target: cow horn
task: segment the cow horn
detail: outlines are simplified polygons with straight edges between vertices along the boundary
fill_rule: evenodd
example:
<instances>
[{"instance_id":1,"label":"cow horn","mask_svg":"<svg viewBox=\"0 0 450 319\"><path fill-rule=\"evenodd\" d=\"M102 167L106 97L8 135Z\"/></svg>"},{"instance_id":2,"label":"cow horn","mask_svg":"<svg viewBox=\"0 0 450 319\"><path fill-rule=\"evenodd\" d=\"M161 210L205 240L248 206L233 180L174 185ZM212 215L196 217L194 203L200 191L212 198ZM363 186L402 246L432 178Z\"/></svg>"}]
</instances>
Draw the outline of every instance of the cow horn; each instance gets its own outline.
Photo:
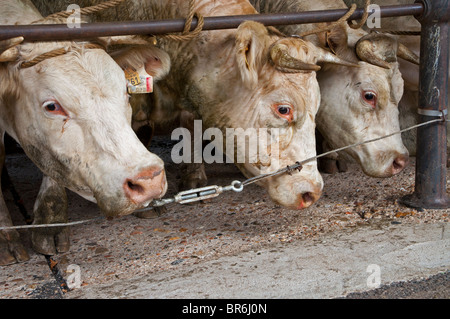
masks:
<instances>
[{"instance_id":1,"label":"cow horn","mask_svg":"<svg viewBox=\"0 0 450 319\"><path fill-rule=\"evenodd\" d=\"M419 65L420 63L420 58L411 50L404 45L400 43L399 42L397 54L398 57L415 64Z\"/></svg>"},{"instance_id":2,"label":"cow horn","mask_svg":"<svg viewBox=\"0 0 450 319\"><path fill-rule=\"evenodd\" d=\"M7 62L14 61L17 57L19 54L19 52L16 46L21 43L24 39L23 37L16 37L14 38L0 41L0 62Z\"/></svg>"},{"instance_id":3,"label":"cow horn","mask_svg":"<svg viewBox=\"0 0 450 319\"><path fill-rule=\"evenodd\" d=\"M397 43L397 39L381 34L368 34L359 40L356 45L356 53L360 59L369 63L388 69L390 68L389 62L395 62L398 57L415 64L419 64L419 57L413 52L401 43Z\"/></svg>"},{"instance_id":4,"label":"cow horn","mask_svg":"<svg viewBox=\"0 0 450 319\"><path fill-rule=\"evenodd\" d=\"M386 69L390 68L389 64L386 60L387 56L392 57L392 52L396 50L392 47L393 43L393 39L389 37L378 34L369 34L359 39L356 45L356 54L361 60L369 63ZM390 51L388 49L391 45Z\"/></svg>"},{"instance_id":5,"label":"cow horn","mask_svg":"<svg viewBox=\"0 0 450 319\"><path fill-rule=\"evenodd\" d=\"M272 46L270 50L270 57L273 63L278 67L289 72L288 70L295 71L293 70L304 71L316 71L320 70L320 66L314 64L306 63L300 60L293 57L288 53L287 46L279 43Z\"/></svg>"},{"instance_id":6,"label":"cow horn","mask_svg":"<svg viewBox=\"0 0 450 319\"><path fill-rule=\"evenodd\" d=\"M342 59L340 58L336 55L328 51L324 50L320 48L316 48L318 49L317 62L328 63L336 64L351 67L359 67L359 65Z\"/></svg>"}]
</instances>

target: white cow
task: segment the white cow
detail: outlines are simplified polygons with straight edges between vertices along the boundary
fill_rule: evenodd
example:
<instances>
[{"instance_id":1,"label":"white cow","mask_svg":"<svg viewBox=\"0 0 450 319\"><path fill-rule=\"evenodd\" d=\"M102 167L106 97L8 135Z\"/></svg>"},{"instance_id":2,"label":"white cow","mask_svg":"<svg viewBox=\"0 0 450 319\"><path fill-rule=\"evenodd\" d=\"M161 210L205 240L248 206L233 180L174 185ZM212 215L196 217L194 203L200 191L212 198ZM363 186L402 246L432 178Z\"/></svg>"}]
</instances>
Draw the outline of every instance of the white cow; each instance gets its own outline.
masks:
<instances>
[{"instance_id":1,"label":"white cow","mask_svg":"<svg viewBox=\"0 0 450 319\"><path fill-rule=\"evenodd\" d=\"M92 201L96 202L104 214L109 217L126 215L150 203L153 199L163 197L167 188L163 161L147 150L137 138L131 127L131 108L129 104L124 73L120 66L101 48L89 47L87 43L59 42L25 43L20 38L0 42L0 135L6 132L20 144L29 158L41 169L45 176L34 209L34 224L67 222L67 201L65 187ZM28 0L9 0L0 2L0 24L27 24L43 18ZM32 231L33 248L46 255L68 250L69 245L67 229L54 228ZM26 260L29 256L20 243L18 233L14 230L0 231L0 265ZM120 53L121 62L133 67L133 62L141 58L141 65L153 59L150 47L137 54L136 48ZM32 65L22 64L43 54L63 47L68 52ZM2 195L0 195L0 226L11 226L12 222ZM0 147L0 162L2 166L5 159L3 143ZM126 54L131 54L133 59L126 59Z\"/></svg>"},{"instance_id":2,"label":"white cow","mask_svg":"<svg viewBox=\"0 0 450 319\"><path fill-rule=\"evenodd\" d=\"M410 127L418 123L418 115L417 111L419 103L418 99L419 81L419 69L418 65L410 63L406 61L400 61L400 68L404 81L404 94L399 104L400 116L400 125L402 129ZM412 16L401 16L403 17L386 18L382 18L380 24L380 31L420 31L421 27L419 21ZM402 35L397 37L401 42L416 54L420 56L420 36L412 35ZM402 134L403 141L411 156L416 156L416 129ZM381 6L386 6L412 4L412 0L372 0L371 3ZM447 153L450 153L450 126L448 122L447 127ZM363 1L361 0L350 1L354 2L359 6L363 6ZM450 92L450 81L449 83L448 92ZM347 4L350 0L345 0Z\"/></svg>"},{"instance_id":3,"label":"white cow","mask_svg":"<svg viewBox=\"0 0 450 319\"><path fill-rule=\"evenodd\" d=\"M403 92L403 82L399 68L397 56L411 60L417 59L393 38L385 35L372 35L360 29L355 31L345 23L327 32L322 32L304 37L319 46L327 48L343 58L358 64L358 68L334 65L326 65L317 73L321 91L321 104L317 117L317 127L331 148L338 148L376 138L400 130L398 104ZM349 155L359 163L366 174L375 177L388 177L401 172L408 162L408 152L402 142L400 134L389 138L345 150ZM251 1L262 13L295 12L340 9L348 8L343 1L327 0L306 1L294 0L253 0ZM304 24L278 27L281 31L289 35L298 34L324 26L324 24Z\"/></svg>"}]
</instances>

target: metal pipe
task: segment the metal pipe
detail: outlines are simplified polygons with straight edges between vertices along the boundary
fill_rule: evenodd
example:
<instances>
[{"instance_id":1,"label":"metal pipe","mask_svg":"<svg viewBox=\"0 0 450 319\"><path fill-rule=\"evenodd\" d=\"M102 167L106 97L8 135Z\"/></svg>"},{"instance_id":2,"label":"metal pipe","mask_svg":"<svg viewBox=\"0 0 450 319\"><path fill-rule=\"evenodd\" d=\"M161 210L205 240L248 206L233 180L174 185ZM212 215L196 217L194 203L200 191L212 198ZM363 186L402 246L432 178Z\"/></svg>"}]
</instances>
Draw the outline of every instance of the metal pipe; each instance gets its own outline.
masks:
<instances>
[{"instance_id":1,"label":"metal pipe","mask_svg":"<svg viewBox=\"0 0 450 319\"><path fill-rule=\"evenodd\" d=\"M433 113L443 112L447 109L448 101L449 34L448 20L450 15L448 0L419 0L424 6L424 13L417 17L422 26L421 39L420 73L419 92L419 109L426 110L419 112L429 115L419 115L419 123L433 119ZM401 202L409 207L439 209L450 207L450 201L446 191L447 185L446 179L447 167L447 123L442 122L418 128L417 133L417 144L415 190L413 194L402 197Z\"/></svg>"},{"instance_id":2,"label":"metal pipe","mask_svg":"<svg viewBox=\"0 0 450 319\"><path fill-rule=\"evenodd\" d=\"M6 25L0 26L0 40L8 39L13 37L22 36L28 41L50 41L84 39L107 36L134 35L158 35L183 31L185 19L176 19L172 20L132 21L124 22L113 22L91 23L81 24L81 28L70 28L64 24L34 25ZM299 24L336 21L348 11L344 9L338 10L325 10L295 13L275 14L263 14L209 17L204 17L204 25L203 30L213 30L237 28L243 21L250 20L256 21L268 26L272 26L292 24ZM423 11L423 7L421 3L405 5L381 7L380 13L381 17L392 17L408 15L420 15ZM364 9L357 9L349 19L361 19ZM191 29L196 28L198 20L194 18Z\"/></svg>"}]
</instances>

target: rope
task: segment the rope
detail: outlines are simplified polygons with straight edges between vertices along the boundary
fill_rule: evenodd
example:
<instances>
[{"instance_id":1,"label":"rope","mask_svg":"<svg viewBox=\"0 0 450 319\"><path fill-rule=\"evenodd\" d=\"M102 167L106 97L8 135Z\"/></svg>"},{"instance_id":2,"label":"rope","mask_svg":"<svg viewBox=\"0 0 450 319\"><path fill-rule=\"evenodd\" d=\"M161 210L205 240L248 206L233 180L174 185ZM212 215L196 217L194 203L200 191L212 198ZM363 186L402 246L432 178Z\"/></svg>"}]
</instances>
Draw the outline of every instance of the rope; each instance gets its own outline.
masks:
<instances>
[{"instance_id":1,"label":"rope","mask_svg":"<svg viewBox=\"0 0 450 319\"><path fill-rule=\"evenodd\" d=\"M179 41L186 41L191 40L195 38L199 35L203 28L204 24L204 20L203 16L194 10L195 0L189 0L189 12L185 24L184 29L181 34L169 34L156 37L162 39L167 39ZM197 27L191 32L190 31L192 22L194 17L196 17L198 21Z\"/></svg>"},{"instance_id":2,"label":"rope","mask_svg":"<svg viewBox=\"0 0 450 319\"><path fill-rule=\"evenodd\" d=\"M31 60L22 62L19 67L23 69L28 68L34 66L39 63L47 59L60 56L65 54L71 50L69 49L63 48L59 48L46 53L40 55L36 57ZM87 44L83 45L84 50L85 49L104 49L104 47L98 44L90 43Z\"/></svg>"},{"instance_id":3,"label":"rope","mask_svg":"<svg viewBox=\"0 0 450 319\"><path fill-rule=\"evenodd\" d=\"M112 0L110 1L104 2L93 6L82 8L80 10L80 14L88 15L114 7L115 7L127 0ZM76 12L73 10L71 11L64 11L55 13L48 16L44 19L59 18L67 18Z\"/></svg>"},{"instance_id":4,"label":"rope","mask_svg":"<svg viewBox=\"0 0 450 319\"><path fill-rule=\"evenodd\" d=\"M353 29L358 29L362 27L366 22L368 18L369 15L368 8L369 7L371 2L370 0L366 0L364 6L364 12L362 17L359 23L353 24L353 23L349 21L349 26Z\"/></svg>"},{"instance_id":5,"label":"rope","mask_svg":"<svg viewBox=\"0 0 450 319\"><path fill-rule=\"evenodd\" d=\"M348 12L338 20L328 25L321 27L308 31L302 32L304 33L299 34L300 37L304 37L310 35L325 32L331 31L333 29L337 26L346 22L350 17L355 12L357 8L356 4L352 4ZM361 27L366 23L368 16L368 7L370 4L370 0L366 0L365 5L365 10L362 18L360 22L356 24L354 24L349 22L349 26L354 29L357 29Z\"/></svg>"}]
</instances>

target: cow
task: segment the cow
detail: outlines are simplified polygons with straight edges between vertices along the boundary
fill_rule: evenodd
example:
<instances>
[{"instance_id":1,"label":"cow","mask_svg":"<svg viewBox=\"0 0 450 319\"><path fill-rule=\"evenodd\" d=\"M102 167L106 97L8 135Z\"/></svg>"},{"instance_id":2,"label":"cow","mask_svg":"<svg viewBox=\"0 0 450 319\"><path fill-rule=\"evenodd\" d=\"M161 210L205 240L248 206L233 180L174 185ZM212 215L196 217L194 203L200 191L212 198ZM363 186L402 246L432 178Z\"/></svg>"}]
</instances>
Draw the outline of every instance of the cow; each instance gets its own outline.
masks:
<instances>
[{"instance_id":1,"label":"cow","mask_svg":"<svg viewBox=\"0 0 450 319\"><path fill-rule=\"evenodd\" d=\"M269 152L275 148L268 145L266 154L269 159L250 161L246 158L243 162L236 161L236 153L245 154L245 143L235 144L236 152L228 155L247 178L267 173L316 155L315 144L315 117L320 101L320 94L315 71L320 68L316 64L325 61L348 64L331 53L315 46L311 43L294 37L284 37L277 31L255 22L247 21L240 25L238 29L203 31L195 39L188 41L176 41L169 38L159 39L158 45L170 54L172 64L169 74L156 85L153 104L155 112L180 116L184 112L190 113L191 119L201 119L204 129L217 128L224 132L228 128L255 129L278 130L279 158ZM116 21L184 18L188 16L189 4L193 2L193 10L201 15L212 16L258 14L247 0L228 1L222 0L213 1L199 0L194 1L132 0L120 5L114 10L106 10L95 15L94 21ZM259 184L265 187L274 202L290 209L303 209L312 205L321 195L323 182L315 160L304 164L302 170L261 180ZM58 0L53 2L34 0L34 2L45 15L64 9L71 1ZM197 170L190 178L196 180L191 186L205 182L205 175ZM83 8L100 2L90 0L74 1ZM188 114L183 118L190 119Z\"/></svg>"},{"instance_id":2,"label":"cow","mask_svg":"<svg viewBox=\"0 0 450 319\"><path fill-rule=\"evenodd\" d=\"M131 110L124 71L103 48L94 42L43 42L28 43L21 37L0 42L0 131L2 138L0 149L0 164L4 166L5 156L3 138L5 131L20 144L26 154L45 175L34 206L34 224L59 223L68 221L66 188L97 204L104 215L111 218L128 214L148 205L155 199L163 196L167 189L164 162L157 156L149 152L138 139L131 127ZM44 19L29 0L7 0L0 2L0 24L63 23L60 19ZM32 245L37 252L47 255L68 251L69 247L68 229L62 227L45 229L39 228L32 231ZM15 229L0 230L0 266L27 260L30 256L20 242L19 235ZM140 59L139 64L151 63L155 57L150 54L152 49L148 45L140 52L134 47L118 53L117 59L133 68L133 62ZM0 227L12 227L12 222L2 194L0 194ZM44 54L60 48L65 50L50 58L35 60Z\"/></svg>"},{"instance_id":3,"label":"cow","mask_svg":"<svg viewBox=\"0 0 450 319\"><path fill-rule=\"evenodd\" d=\"M418 115L417 111L419 103L418 99L419 85L419 67L415 64L410 63L406 61L400 61L400 69L404 82L404 94L399 104L400 118L400 127L403 129L410 127L418 123ZM418 20L411 16L403 16L392 18L382 18L380 24L380 32L403 31L420 31L421 26ZM400 35L396 38L416 54L420 56L420 36L414 35ZM402 134L403 141L411 156L416 156L416 131L412 130ZM410 0L373 0L372 3L381 6L386 6L410 4ZM450 127L447 123L447 153L450 154ZM355 1L358 6L363 6L362 1ZM450 83L448 90L450 93ZM447 165L449 167L450 161ZM346 3L350 1L346 0Z\"/></svg>"},{"instance_id":4,"label":"cow","mask_svg":"<svg viewBox=\"0 0 450 319\"><path fill-rule=\"evenodd\" d=\"M331 30L303 37L319 46L330 50L347 60L358 64L359 68L335 65L326 65L317 73L322 97L316 120L318 131L323 137L329 148L335 149L383 136L400 130L398 105L403 93L403 82L400 71L397 56L418 63L418 58L401 45L393 38L386 35L370 34L363 30L350 28L347 23L334 26ZM365 174L374 177L389 177L401 172L408 163L408 152L403 143L400 134L345 150L361 167ZM318 0L314 1L284 0L251 0L257 9L264 13L272 13L343 9L348 8L343 1ZM279 30L289 35L305 33L325 25L324 24L280 25Z\"/></svg>"}]
</instances>

